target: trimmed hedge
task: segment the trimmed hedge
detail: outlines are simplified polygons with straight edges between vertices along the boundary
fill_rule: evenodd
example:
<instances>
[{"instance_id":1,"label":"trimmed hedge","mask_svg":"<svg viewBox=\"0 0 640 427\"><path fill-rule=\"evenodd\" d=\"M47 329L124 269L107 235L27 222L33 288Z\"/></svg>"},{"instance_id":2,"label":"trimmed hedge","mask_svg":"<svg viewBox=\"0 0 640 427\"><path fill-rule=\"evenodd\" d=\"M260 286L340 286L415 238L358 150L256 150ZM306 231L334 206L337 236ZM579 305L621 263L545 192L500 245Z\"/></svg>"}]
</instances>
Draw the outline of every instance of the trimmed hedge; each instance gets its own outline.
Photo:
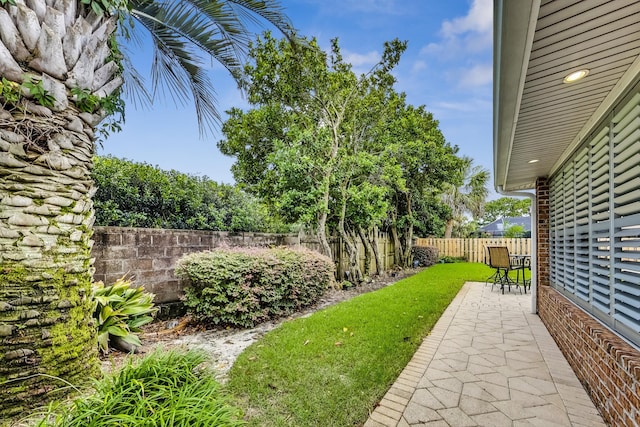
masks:
<instances>
[{"instance_id":1,"label":"trimmed hedge","mask_svg":"<svg viewBox=\"0 0 640 427\"><path fill-rule=\"evenodd\" d=\"M316 302L333 281L334 265L330 259L316 252L301 248L296 249L288 248L235 248L231 249L220 249L186 255L177 262L176 275L185 281L185 305L198 321L203 323L250 327L273 318L289 315Z\"/></svg>"},{"instance_id":2,"label":"trimmed hedge","mask_svg":"<svg viewBox=\"0 0 640 427\"><path fill-rule=\"evenodd\" d=\"M426 267L432 266L438 262L439 251L436 247L426 246L414 246L412 249L413 259L419 263L419 266Z\"/></svg>"}]
</instances>

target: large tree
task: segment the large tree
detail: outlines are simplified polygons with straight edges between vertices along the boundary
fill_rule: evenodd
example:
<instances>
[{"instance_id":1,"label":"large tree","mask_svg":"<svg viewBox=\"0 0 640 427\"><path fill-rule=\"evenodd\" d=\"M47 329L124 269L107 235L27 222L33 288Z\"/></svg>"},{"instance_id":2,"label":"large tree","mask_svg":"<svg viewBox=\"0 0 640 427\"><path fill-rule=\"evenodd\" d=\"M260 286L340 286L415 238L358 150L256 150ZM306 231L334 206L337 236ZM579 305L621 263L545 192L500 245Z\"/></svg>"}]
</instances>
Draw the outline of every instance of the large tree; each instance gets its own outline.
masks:
<instances>
[{"instance_id":1,"label":"large tree","mask_svg":"<svg viewBox=\"0 0 640 427\"><path fill-rule=\"evenodd\" d=\"M452 238L454 226L463 224L466 219L465 214L471 214L472 218L477 221L482 215L488 191L488 184L490 177L489 171L481 166L473 164L473 159L467 157L463 157L464 162L461 171L465 178L458 185L451 183L447 185L442 197L443 203L451 209L451 215L446 223L445 238Z\"/></svg>"},{"instance_id":2,"label":"large tree","mask_svg":"<svg viewBox=\"0 0 640 427\"><path fill-rule=\"evenodd\" d=\"M488 224L500 219L521 216L529 216L531 209L531 200L527 198L523 199L519 199L510 197L501 197L501 198L487 202L484 207L484 211L480 221L481 225Z\"/></svg>"},{"instance_id":3,"label":"large tree","mask_svg":"<svg viewBox=\"0 0 640 427\"><path fill-rule=\"evenodd\" d=\"M398 40L386 43L384 53L378 64L366 75L356 76L341 55L337 40L333 40L331 54L324 53L314 40L303 40L293 45L283 40L277 40L267 33L251 50L252 64L247 66L249 102L253 107L247 112L235 108L229 112L230 119L222 126L226 138L218 143L222 153L238 157L233 169L235 179L250 191L263 197L289 221L297 221L313 226L320 242L322 252L331 257L331 249L327 236L327 222L330 216L332 188L343 188L342 196L346 196L351 173L344 165L349 162L357 162L353 154L362 144L370 124L376 115L367 101L377 99L381 102L376 92L383 87L389 87L395 82L390 72L397 63L406 45Z\"/></svg>"},{"instance_id":4,"label":"large tree","mask_svg":"<svg viewBox=\"0 0 640 427\"><path fill-rule=\"evenodd\" d=\"M457 155L458 148L449 144L440 130L438 122L424 106L416 107L407 105L403 96L397 99L394 118L381 135L380 142L384 147L382 155L391 165L397 165L395 179L391 181L392 191L392 205L388 222L396 253L396 264L405 267L410 264L412 243L416 226L423 228L431 227L419 224L420 220L430 219L419 208L434 204L436 197L444 188L461 182L461 169L462 161Z\"/></svg>"},{"instance_id":5,"label":"large tree","mask_svg":"<svg viewBox=\"0 0 640 427\"><path fill-rule=\"evenodd\" d=\"M261 16L287 33L290 25L275 1L231 0L226 1L74 0L0 0L0 266L0 418L26 410L54 390L84 381L97 373L96 342L91 318L92 306L90 291L92 278L91 235L94 213L91 197L95 190L90 175L97 126L109 114L122 111L120 89L127 74L128 63L121 55L115 36L118 27L124 35L132 35L140 29L148 30L155 49L152 88L164 85L180 97L191 97L195 103L202 130L219 119L206 70L210 58L220 61L234 76L239 77L248 38L246 20Z\"/></svg>"}]
</instances>

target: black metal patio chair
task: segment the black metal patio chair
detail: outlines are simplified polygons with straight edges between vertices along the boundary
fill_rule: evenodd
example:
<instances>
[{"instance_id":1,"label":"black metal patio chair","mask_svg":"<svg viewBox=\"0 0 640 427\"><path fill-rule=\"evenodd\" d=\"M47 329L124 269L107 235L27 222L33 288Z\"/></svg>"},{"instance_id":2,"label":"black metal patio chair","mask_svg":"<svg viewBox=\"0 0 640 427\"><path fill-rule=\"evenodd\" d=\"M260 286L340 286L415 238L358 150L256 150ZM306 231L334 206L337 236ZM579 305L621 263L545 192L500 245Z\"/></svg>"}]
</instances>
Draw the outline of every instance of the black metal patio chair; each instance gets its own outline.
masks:
<instances>
[{"instance_id":1,"label":"black metal patio chair","mask_svg":"<svg viewBox=\"0 0 640 427\"><path fill-rule=\"evenodd\" d=\"M504 288L507 287L510 292L512 286L516 286L522 294L522 289L520 289L520 284L518 280L514 280L509 276L509 272L513 271L517 271L519 276L520 270L522 270L523 280L523 286L526 282L524 280L524 271L525 267L524 263L517 260L512 259L506 246L487 246L488 256L488 265L495 270L494 274L487 279L485 283L491 283L492 287L499 285L504 295Z\"/></svg>"}]
</instances>

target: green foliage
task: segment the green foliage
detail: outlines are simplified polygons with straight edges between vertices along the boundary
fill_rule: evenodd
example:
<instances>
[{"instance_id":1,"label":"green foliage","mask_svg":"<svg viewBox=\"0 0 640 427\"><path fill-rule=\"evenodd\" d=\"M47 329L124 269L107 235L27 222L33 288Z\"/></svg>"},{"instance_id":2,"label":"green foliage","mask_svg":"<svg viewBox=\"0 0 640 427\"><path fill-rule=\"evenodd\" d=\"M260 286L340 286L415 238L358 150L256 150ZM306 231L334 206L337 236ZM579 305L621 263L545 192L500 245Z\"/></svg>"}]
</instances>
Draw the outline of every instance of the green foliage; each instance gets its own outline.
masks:
<instances>
[{"instance_id":1,"label":"green foliage","mask_svg":"<svg viewBox=\"0 0 640 427\"><path fill-rule=\"evenodd\" d=\"M456 263L466 262L466 258L462 257L442 256L444 257L439 258L438 262L443 264L447 264Z\"/></svg>"},{"instance_id":2,"label":"green foliage","mask_svg":"<svg viewBox=\"0 0 640 427\"><path fill-rule=\"evenodd\" d=\"M86 393L69 404L50 405L48 413L36 425L40 427L50 426L61 427L143 426L167 427L178 426L211 427L232 427L244 425L240 418L240 412L229 404L210 370L203 367L208 357L202 352L194 351L184 352L160 349L135 362L129 361L127 365L116 373L96 382L93 393Z\"/></svg>"},{"instance_id":3,"label":"green foliage","mask_svg":"<svg viewBox=\"0 0 640 427\"><path fill-rule=\"evenodd\" d=\"M473 166L473 159L467 157L463 157L460 167L460 171L462 179L455 183L450 183L446 186L441 198L444 203L450 210L451 214L448 220L444 238L459 237L465 237L476 229L475 224L470 224L466 215L468 212L475 221L482 215L488 191L488 184L490 176L490 171L480 166Z\"/></svg>"},{"instance_id":4,"label":"green foliage","mask_svg":"<svg viewBox=\"0 0 640 427\"><path fill-rule=\"evenodd\" d=\"M144 291L143 287L133 288L131 281L123 277L110 286L106 286L101 282L95 283L93 287L93 298L95 302L94 317L97 321L98 335L98 343L100 350L104 353L109 352L109 342L114 336L119 337L124 341L135 346L142 345L136 333L141 331L140 327L152 321L154 317L150 316L157 311L153 304L154 295Z\"/></svg>"},{"instance_id":5,"label":"green foliage","mask_svg":"<svg viewBox=\"0 0 640 427\"><path fill-rule=\"evenodd\" d=\"M90 6L92 10L96 15L100 16L105 13L111 15L118 13L122 11L126 11L130 10L129 1L127 0L81 0L81 3L85 4Z\"/></svg>"},{"instance_id":6,"label":"green foliage","mask_svg":"<svg viewBox=\"0 0 640 427\"><path fill-rule=\"evenodd\" d=\"M157 228L265 232L286 232L290 229L268 213L265 207L253 197L230 185L219 184L205 177L198 177L174 171L164 171L156 167L143 163L138 163L112 157L95 157L92 175L98 188L94 200L96 212L96 225Z\"/></svg>"},{"instance_id":7,"label":"green foliage","mask_svg":"<svg viewBox=\"0 0 640 427\"><path fill-rule=\"evenodd\" d=\"M18 83L7 80L4 76L0 83L0 99L2 108L6 108L9 106L15 106L18 102L21 97L21 87Z\"/></svg>"},{"instance_id":8,"label":"green foliage","mask_svg":"<svg viewBox=\"0 0 640 427\"><path fill-rule=\"evenodd\" d=\"M249 416L248 423L252 426L348 426L363 425L373 408L407 364L448 305L466 281L484 281L491 273L491 269L482 264L460 263L433 266L411 277L377 291L359 296L306 317L287 322L280 327L268 333L242 353L231 370L228 386Z\"/></svg>"},{"instance_id":9,"label":"green foliage","mask_svg":"<svg viewBox=\"0 0 640 427\"><path fill-rule=\"evenodd\" d=\"M11 81L10 81L3 77L0 83L0 107L12 109L17 108L21 99L23 98L22 89L28 90L32 98L39 104L49 108L53 106L55 102L55 98L46 90L44 88L41 80L28 79L21 84Z\"/></svg>"},{"instance_id":10,"label":"green foliage","mask_svg":"<svg viewBox=\"0 0 640 427\"><path fill-rule=\"evenodd\" d=\"M316 302L333 280L333 261L315 252L304 249L276 248L271 249L249 248L241 248L197 253L184 256L177 263L175 274L187 283L185 304L199 322L247 327L275 318L291 314L300 309Z\"/></svg>"},{"instance_id":11,"label":"green foliage","mask_svg":"<svg viewBox=\"0 0 640 427\"><path fill-rule=\"evenodd\" d=\"M16 5L15 0L0 0L0 5L4 6L8 4L11 5Z\"/></svg>"},{"instance_id":12,"label":"green foliage","mask_svg":"<svg viewBox=\"0 0 640 427\"><path fill-rule=\"evenodd\" d=\"M513 225L509 225L505 228L504 233L504 237L509 238L519 238L524 237L525 233L525 229L524 227L520 225L515 224Z\"/></svg>"},{"instance_id":13,"label":"green foliage","mask_svg":"<svg viewBox=\"0 0 640 427\"><path fill-rule=\"evenodd\" d=\"M491 223L501 218L505 218L523 216L529 215L531 208L531 199L528 198L520 199L508 197L503 197L496 200L493 200L486 203L484 209L484 213L480 222L482 225Z\"/></svg>"},{"instance_id":14,"label":"green foliage","mask_svg":"<svg viewBox=\"0 0 640 427\"><path fill-rule=\"evenodd\" d=\"M23 82L22 86L26 88L37 103L45 107L51 108L55 103L55 99L43 86L42 80L37 80L30 79Z\"/></svg>"},{"instance_id":15,"label":"green foliage","mask_svg":"<svg viewBox=\"0 0 640 427\"><path fill-rule=\"evenodd\" d=\"M73 88L69 91L75 96L75 103L78 109L83 112L95 113L98 109L105 118L96 130L102 138L106 138L112 133L119 132L125 120L125 105L120 95L119 91L108 96L100 98L96 95L92 94L89 90L77 88Z\"/></svg>"},{"instance_id":16,"label":"green foliage","mask_svg":"<svg viewBox=\"0 0 640 427\"><path fill-rule=\"evenodd\" d=\"M324 235L327 224L337 230L345 241L350 240L353 248L358 231L370 232L377 227L394 226L405 246L410 246L414 227L420 225L423 232L444 228L442 216L448 213L436 196L445 182L456 180L461 161L456 155L457 149L448 144L438 127L438 123L425 108L407 105L405 95L395 92L393 72L407 44L396 39L385 44L382 58L369 73L357 76L342 56L337 41L333 40L330 52L323 52L314 40L299 40L293 45L283 40L276 40L268 32L251 47L252 62L245 67L248 98L253 108L248 111L232 109L223 127L225 138L217 144L223 153L238 158L232 169L237 182L266 201L269 207L291 221L300 222L315 229L319 237ZM411 254L407 248L405 259Z\"/></svg>"},{"instance_id":17,"label":"green foliage","mask_svg":"<svg viewBox=\"0 0 640 427\"><path fill-rule=\"evenodd\" d=\"M436 264L438 260L439 252L436 247L426 246L413 246L412 249L414 264L417 262L418 266L424 267L428 267Z\"/></svg>"},{"instance_id":18,"label":"green foliage","mask_svg":"<svg viewBox=\"0 0 640 427\"><path fill-rule=\"evenodd\" d=\"M76 97L75 103L79 110L84 112L93 113L100 105L100 98L97 96L92 94L89 90L85 90L78 88L73 88L69 91Z\"/></svg>"}]
</instances>

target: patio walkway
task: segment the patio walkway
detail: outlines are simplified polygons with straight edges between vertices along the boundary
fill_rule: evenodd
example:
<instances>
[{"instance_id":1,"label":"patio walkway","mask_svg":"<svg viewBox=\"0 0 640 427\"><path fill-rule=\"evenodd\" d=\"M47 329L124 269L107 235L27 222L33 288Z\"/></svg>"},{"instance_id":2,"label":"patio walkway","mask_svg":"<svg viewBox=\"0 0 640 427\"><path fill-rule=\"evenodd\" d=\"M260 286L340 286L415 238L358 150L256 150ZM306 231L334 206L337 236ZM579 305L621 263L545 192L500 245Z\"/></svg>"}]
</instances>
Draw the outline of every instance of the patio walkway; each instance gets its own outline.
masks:
<instances>
[{"instance_id":1,"label":"patio walkway","mask_svg":"<svg viewBox=\"0 0 640 427\"><path fill-rule=\"evenodd\" d=\"M464 286L424 341L410 362L367 421L364 427L422 426L604 426L602 419L562 354L537 315L531 314L531 296L513 290L502 295L498 289L491 291L491 286L470 282Z\"/></svg>"}]
</instances>

